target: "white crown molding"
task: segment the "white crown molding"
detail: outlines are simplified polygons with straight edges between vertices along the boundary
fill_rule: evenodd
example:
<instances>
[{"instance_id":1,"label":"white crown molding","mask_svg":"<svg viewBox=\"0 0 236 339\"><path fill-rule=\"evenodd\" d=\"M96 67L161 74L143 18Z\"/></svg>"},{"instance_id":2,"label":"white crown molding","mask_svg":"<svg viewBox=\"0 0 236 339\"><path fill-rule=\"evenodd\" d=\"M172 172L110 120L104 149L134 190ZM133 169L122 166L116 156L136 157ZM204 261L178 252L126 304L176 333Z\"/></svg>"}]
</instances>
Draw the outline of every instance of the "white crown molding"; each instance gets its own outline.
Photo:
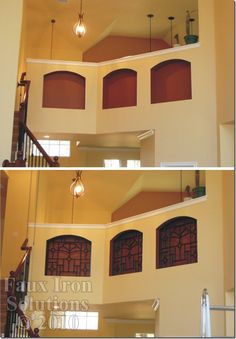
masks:
<instances>
[{"instance_id":1,"label":"white crown molding","mask_svg":"<svg viewBox=\"0 0 236 339\"><path fill-rule=\"evenodd\" d=\"M60 229L95 229L99 230L110 229L114 227L122 225L140 220L148 218L165 213L183 208L201 203L207 201L207 196L202 196L204 197L201 197L185 201L173 205L148 212L143 213L135 216L130 217L106 224L70 224L53 224L33 223L29 223L29 228L37 228Z\"/></svg>"},{"instance_id":2,"label":"white crown molding","mask_svg":"<svg viewBox=\"0 0 236 339\"><path fill-rule=\"evenodd\" d=\"M136 55L128 56L121 58L97 63L93 62L69 61L58 60L38 59L29 58L27 59L27 63L43 64L54 65L67 65L71 66L90 67L94 67L105 66L124 62L137 60L144 59L160 55L165 55L192 49L201 47L200 43L196 43L194 44L184 45L182 46L171 48L166 49L152 52L140 54Z\"/></svg>"}]
</instances>

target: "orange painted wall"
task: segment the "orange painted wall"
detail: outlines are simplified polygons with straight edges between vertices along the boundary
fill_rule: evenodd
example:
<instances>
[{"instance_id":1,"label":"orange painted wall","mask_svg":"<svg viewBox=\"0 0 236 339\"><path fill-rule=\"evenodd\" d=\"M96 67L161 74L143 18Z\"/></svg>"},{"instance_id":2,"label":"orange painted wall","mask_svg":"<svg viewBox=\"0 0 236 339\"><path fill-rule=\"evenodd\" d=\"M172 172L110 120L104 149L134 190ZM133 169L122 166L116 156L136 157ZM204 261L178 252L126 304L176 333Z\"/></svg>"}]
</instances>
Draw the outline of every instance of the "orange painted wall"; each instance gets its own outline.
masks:
<instances>
[{"instance_id":1,"label":"orange painted wall","mask_svg":"<svg viewBox=\"0 0 236 339\"><path fill-rule=\"evenodd\" d=\"M180 192L146 192L144 191L139 193L115 211L112 214L112 222L139 214L157 209L177 203L182 201ZM185 193L182 193L184 197Z\"/></svg>"},{"instance_id":2,"label":"orange painted wall","mask_svg":"<svg viewBox=\"0 0 236 339\"><path fill-rule=\"evenodd\" d=\"M83 55L83 61L88 62L100 62L120 58L126 56L133 55L150 52L150 46L149 39L145 38L140 38L117 36L108 36L86 51ZM170 48L169 44L164 41L165 40L159 39L152 39L152 51L155 51L163 49Z\"/></svg>"}]
</instances>

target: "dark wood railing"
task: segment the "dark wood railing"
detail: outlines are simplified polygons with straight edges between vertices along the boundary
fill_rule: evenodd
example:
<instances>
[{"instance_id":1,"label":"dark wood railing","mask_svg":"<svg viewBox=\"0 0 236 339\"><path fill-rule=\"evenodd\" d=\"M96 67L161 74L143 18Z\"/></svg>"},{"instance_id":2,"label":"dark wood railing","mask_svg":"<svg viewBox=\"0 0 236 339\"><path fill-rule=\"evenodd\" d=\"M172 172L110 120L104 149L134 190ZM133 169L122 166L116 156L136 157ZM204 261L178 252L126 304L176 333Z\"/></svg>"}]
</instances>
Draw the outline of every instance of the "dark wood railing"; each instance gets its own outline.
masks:
<instances>
[{"instance_id":1,"label":"dark wood railing","mask_svg":"<svg viewBox=\"0 0 236 339\"><path fill-rule=\"evenodd\" d=\"M24 87L23 98L21 98L19 113L19 132L17 149L15 161L5 160L2 165L4 167L59 167L58 157L51 158L40 144L32 133L27 126L28 96L29 98L30 81L25 79L26 73L23 73L17 87Z\"/></svg>"},{"instance_id":2,"label":"dark wood railing","mask_svg":"<svg viewBox=\"0 0 236 339\"><path fill-rule=\"evenodd\" d=\"M7 319L5 331L5 337L12 338L25 337L39 337L39 330L36 328L33 330L30 325L30 321L23 311L21 305L23 305L27 294L28 277L29 273L30 254L32 248L27 246L28 242L28 239L26 239L21 247L21 249L25 251L24 255L15 271L11 271L8 281L7 307Z\"/></svg>"}]
</instances>

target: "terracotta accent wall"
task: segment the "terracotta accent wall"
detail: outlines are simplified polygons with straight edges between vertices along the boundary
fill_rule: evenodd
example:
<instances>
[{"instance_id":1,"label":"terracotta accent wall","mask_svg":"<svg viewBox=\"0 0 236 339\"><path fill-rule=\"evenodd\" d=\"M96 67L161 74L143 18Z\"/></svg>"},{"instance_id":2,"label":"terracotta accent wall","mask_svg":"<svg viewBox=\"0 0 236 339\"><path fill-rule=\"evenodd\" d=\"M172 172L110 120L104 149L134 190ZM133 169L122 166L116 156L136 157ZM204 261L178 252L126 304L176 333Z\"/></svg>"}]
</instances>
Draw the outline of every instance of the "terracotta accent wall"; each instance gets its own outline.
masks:
<instances>
[{"instance_id":1,"label":"terracotta accent wall","mask_svg":"<svg viewBox=\"0 0 236 339\"><path fill-rule=\"evenodd\" d=\"M146 212L154 210L181 202L181 196L180 192L152 192L144 191L139 193L128 201L118 209L112 213L112 219L111 217L112 222L126 218ZM184 192L183 195L184 197Z\"/></svg>"},{"instance_id":2,"label":"terracotta accent wall","mask_svg":"<svg viewBox=\"0 0 236 339\"><path fill-rule=\"evenodd\" d=\"M192 98L191 73L191 63L184 60L168 60L157 65L152 68L151 73L151 104L157 103L175 101L183 100L187 100Z\"/></svg>"},{"instance_id":3,"label":"terracotta accent wall","mask_svg":"<svg viewBox=\"0 0 236 339\"><path fill-rule=\"evenodd\" d=\"M108 36L86 51L83 55L83 61L90 62L99 62L116 59L121 57L140 54L150 52L150 46L149 39L144 38L140 38L119 36ZM170 48L170 45L161 39L152 39L152 51L155 51Z\"/></svg>"},{"instance_id":4,"label":"terracotta accent wall","mask_svg":"<svg viewBox=\"0 0 236 339\"><path fill-rule=\"evenodd\" d=\"M112 72L106 75L103 80L103 109L123 107L136 106L137 104L137 72L133 70L129 69L121 69Z\"/></svg>"},{"instance_id":5,"label":"terracotta accent wall","mask_svg":"<svg viewBox=\"0 0 236 339\"><path fill-rule=\"evenodd\" d=\"M85 109L85 85L86 81L84 77L78 74L72 72L64 71L57 71L44 75L43 94L43 107L51 108L78 109Z\"/></svg>"}]
</instances>

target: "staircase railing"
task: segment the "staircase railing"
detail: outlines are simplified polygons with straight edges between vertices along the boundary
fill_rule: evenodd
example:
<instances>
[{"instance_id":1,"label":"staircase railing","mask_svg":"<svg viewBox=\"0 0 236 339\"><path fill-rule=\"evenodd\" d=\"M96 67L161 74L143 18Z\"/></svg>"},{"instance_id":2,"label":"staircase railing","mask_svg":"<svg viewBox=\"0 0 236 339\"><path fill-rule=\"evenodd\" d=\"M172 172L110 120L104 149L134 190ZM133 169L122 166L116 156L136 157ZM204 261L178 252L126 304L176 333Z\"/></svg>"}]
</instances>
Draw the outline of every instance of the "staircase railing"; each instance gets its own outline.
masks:
<instances>
[{"instance_id":1,"label":"staircase railing","mask_svg":"<svg viewBox=\"0 0 236 339\"><path fill-rule=\"evenodd\" d=\"M11 271L8 281L7 307L7 319L5 331L5 337L11 338L26 337L39 337L39 330L36 328L33 330L30 325L30 322L26 315L25 315L21 305L24 305L25 298L27 294L28 277L29 273L30 254L32 248L27 246L28 239L26 239L21 248L25 253L18 266L15 271Z\"/></svg>"},{"instance_id":2,"label":"staircase railing","mask_svg":"<svg viewBox=\"0 0 236 339\"><path fill-rule=\"evenodd\" d=\"M51 158L40 144L32 133L27 126L27 119L28 101L30 85L30 81L25 79L26 73L23 73L17 87L24 87L24 92L23 97L20 103L19 116L19 133L17 150L16 155L16 159L13 163L8 160L5 160L2 165L4 167L59 167L58 157Z\"/></svg>"}]
</instances>

